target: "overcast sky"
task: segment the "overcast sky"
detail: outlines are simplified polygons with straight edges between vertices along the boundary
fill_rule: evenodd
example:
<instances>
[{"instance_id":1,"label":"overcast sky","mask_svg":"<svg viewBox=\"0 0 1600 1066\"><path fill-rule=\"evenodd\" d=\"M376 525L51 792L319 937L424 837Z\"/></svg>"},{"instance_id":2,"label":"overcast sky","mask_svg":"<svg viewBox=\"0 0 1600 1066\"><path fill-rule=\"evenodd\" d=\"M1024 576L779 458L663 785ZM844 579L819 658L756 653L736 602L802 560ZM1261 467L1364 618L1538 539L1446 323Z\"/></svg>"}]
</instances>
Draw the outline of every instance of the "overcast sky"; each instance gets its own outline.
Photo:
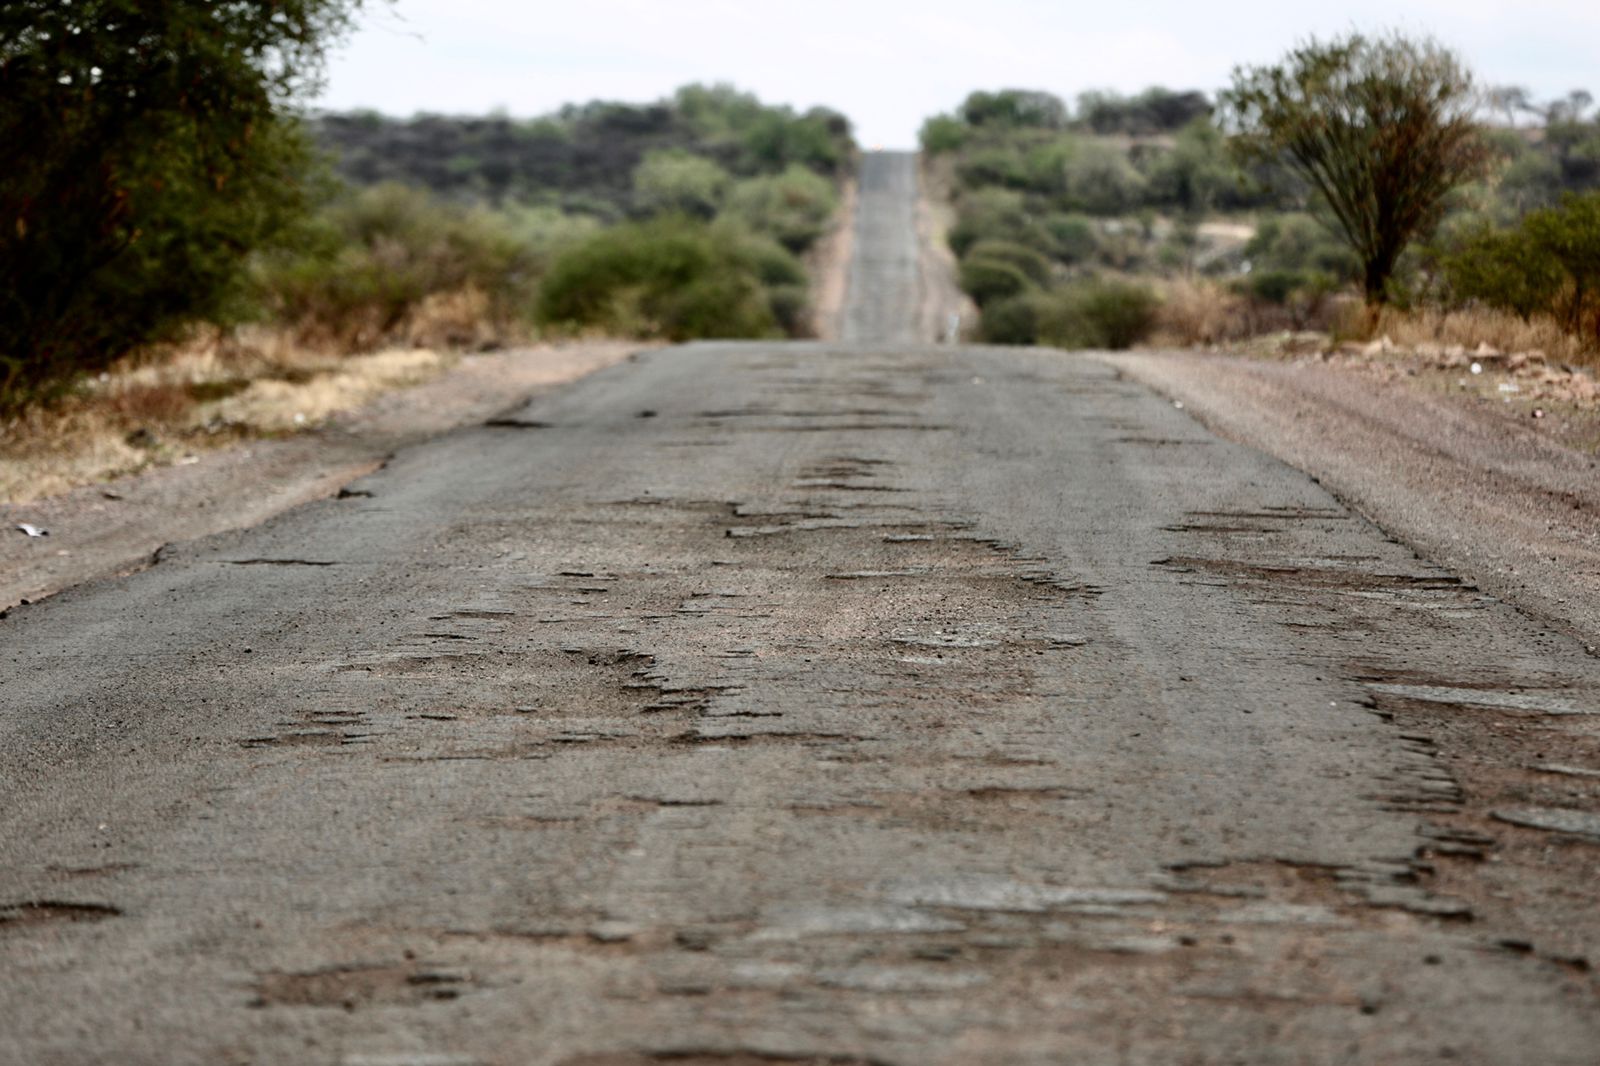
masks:
<instances>
[{"instance_id":1,"label":"overcast sky","mask_svg":"<svg viewBox=\"0 0 1600 1066\"><path fill-rule=\"evenodd\" d=\"M1055 0L697 0L400 0L368 8L362 30L334 57L321 107L373 109L402 116L417 112L480 113L499 108L519 117L543 113L566 103L594 99L651 101L690 81L730 82L771 102L832 107L852 117L862 144L909 148L924 117L954 107L972 88L1045 88L1069 99L1092 87L1134 92L1151 84L1215 91L1236 63L1270 61L1305 35L1388 28L1430 33L1460 52L1486 84L1524 84L1542 99L1584 86L1600 94L1600 0L1346 0L1319 13L1285 0L1128 0L1090 3Z\"/></svg>"}]
</instances>

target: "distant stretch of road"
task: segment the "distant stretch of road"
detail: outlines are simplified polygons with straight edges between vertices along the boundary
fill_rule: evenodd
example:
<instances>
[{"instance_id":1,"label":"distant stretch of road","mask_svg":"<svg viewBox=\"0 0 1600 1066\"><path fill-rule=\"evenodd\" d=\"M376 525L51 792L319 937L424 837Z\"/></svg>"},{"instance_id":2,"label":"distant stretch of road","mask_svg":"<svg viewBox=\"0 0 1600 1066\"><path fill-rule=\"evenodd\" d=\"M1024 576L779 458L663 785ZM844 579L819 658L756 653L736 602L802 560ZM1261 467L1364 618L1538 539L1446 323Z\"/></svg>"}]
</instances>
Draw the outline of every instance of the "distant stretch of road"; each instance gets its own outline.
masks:
<instances>
[{"instance_id":1,"label":"distant stretch of road","mask_svg":"<svg viewBox=\"0 0 1600 1066\"><path fill-rule=\"evenodd\" d=\"M688 1066L1232 1063L1594 1063L1600 1036L1593 972L1600 819L1584 812L1600 781L1600 664L1580 646L1411 553L1294 469L1214 436L1172 404L1089 355L935 345L914 326L926 262L916 240L913 159L867 156L842 344L714 343L650 352L485 424L408 450L342 495L241 532L170 547L149 570L72 589L0 620L0 1063Z\"/></svg>"}]
</instances>

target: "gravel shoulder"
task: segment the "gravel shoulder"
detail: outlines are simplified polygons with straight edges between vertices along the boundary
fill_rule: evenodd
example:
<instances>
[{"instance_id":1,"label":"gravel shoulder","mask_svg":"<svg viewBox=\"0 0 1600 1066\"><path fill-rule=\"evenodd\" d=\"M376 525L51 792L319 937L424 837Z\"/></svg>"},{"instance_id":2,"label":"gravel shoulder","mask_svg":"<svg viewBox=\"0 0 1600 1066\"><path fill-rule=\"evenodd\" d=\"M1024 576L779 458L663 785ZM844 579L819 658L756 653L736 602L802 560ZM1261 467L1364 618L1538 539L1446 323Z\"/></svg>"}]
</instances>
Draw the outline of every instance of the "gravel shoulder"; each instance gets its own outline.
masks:
<instances>
[{"instance_id":1,"label":"gravel shoulder","mask_svg":"<svg viewBox=\"0 0 1600 1066\"><path fill-rule=\"evenodd\" d=\"M194 463L164 467L28 503L0 505L0 611L98 577L135 571L152 562L163 546L257 524L298 505L335 495L354 480L379 468L398 449L523 404L544 391L623 360L641 347L635 343L609 340L536 347L466 356L448 374L422 385L390 393L311 432L287 438L259 440L196 456ZM48 536L28 537L16 528L22 522L47 530Z\"/></svg>"},{"instance_id":2,"label":"gravel shoulder","mask_svg":"<svg viewBox=\"0 0 1600 1066\"><path fill-rule=\"evenodd\" d=\"M1600 641L1600 458L1557 440L1553 419L1535 421L1508 416L1493 405L1441 394L1356 369L1195 353L1141 352L1100 356L1128 377L1162 392L1220 435L1261 450L1314 476L1335 495L1427 558L1463 576L1486 591L1581 638L1592 650ZM1570 419L1594 418L1573 412Z\"/></svg>"}]
</instances>

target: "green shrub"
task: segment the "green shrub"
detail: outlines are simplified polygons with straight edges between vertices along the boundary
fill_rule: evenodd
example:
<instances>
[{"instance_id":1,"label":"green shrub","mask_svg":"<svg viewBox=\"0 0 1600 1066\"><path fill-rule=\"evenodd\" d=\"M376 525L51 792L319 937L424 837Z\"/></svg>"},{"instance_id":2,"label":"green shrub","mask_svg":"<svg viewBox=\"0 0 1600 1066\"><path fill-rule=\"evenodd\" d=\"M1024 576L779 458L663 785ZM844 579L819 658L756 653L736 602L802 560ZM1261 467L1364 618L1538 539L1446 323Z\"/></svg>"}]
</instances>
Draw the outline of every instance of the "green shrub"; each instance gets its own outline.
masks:
<instances>
[{"instance_id":1,"label":"green shrub","mask_svg":"<svg viewBox=\"0 0 1600 1066\"><path fill-rule=\"evenodd\" d=\"M423 191L396 185L381 185L354 192L334 201L300 231L297 246L258 256L252 268L260 303L270 316L303 334L345 347L364 348L380 343L400 327L431 296L474 288L488 299L491 318L500 326L526 314L540 265L534 247L517 238L504 219L484 210L471 210L438 202Z\"/></svg>"},{"instance_id":2,"label":"green shrub","mask_svg":"<svg viewBox=\"0 0 1600 1066\"><path fill-rule=\"evenodd\" d=\"M958 277L961 288L982 308L994 301L1001 300L1019 295L1033 287L1031 280L1023 271L1011 263L995 260L970 257L959 261Z\"/></svg>"},{"instance_id":3,"label":"green shrub","mask_svg":"<svg viewBox=\"0 0 1600 1066\"><path fill-rule=\"evenodd\" d=\"M1049 255L1062 264L1072 265L1087 261L1095 256L1099 248L1099 240L1092 222L1081 215L1060 213L1055 213L1044 218L1041 223L1042 230L1049 238Z\"/></svg>"},{"instance_id":4,"label":"green shrub","mask_svg":"<svg viewBox=\"0 0 1600 1066\"><path fill-rule=\"evenodd\" d=\"M1049 280L1051 270L1049 262L1044 255L1024 245L1001 240L982 240L971 246L967 254L967 260L984 260L1006 264L1014 267L1033 283L1043 284Z\"/></svg>"},{"instance_id":5,"label":"green shrub","mask_svg":"<svg viewBox=\"0 0 1600 1066\"><path fill-rule=\"evenodd\" d=\"M712 161L681 150L667 150L648 153L633 172L635 206L648 214L681 213L705 219L714 218L722 203L732 179L727 171Z\"/></svg>"},{"instance_id":6,"label":"green shrub","mask_svg":"<svg viewBox=\"0 0 1600 1066\"><path fill-rule=\"evenodd\" d=\"M1124 151L1115 145L1097 141L1084 141L1066 162L1063 176L1064 204L1074 209L1098 215L1116 215L1130 210L1140 202L1144 194L1145 180L1129 161Z\"/></svg>"},{"instance_id":7,"label":"green shrub","mask_svg":"<svg viewBox=\"0 0 1600 1066\"><path fill-rule=\"evenodd\" d=\"M1278 306L1286 305L1294 293L1304 284L1305 278L1301 273L1290 270L1269 270L1254 270L1244 279L1243 286L1247 294L1256 299L1265 303Z\"/></svg>"},{"instance_id":8,"label":"green shrub","mask_svg":"<svg viewBox=\"0 0 1600 1066\"><path fill-rule=\"evenodd\" d=\"M956 117L947 114L931 117L925 121L919 133L919 141L923 152L930 156L954 152L962 148L967 141L968 129L967 125Z\"/></svg>"},{"instance_id":9,"label":"green shrub","mask_svg":"<svg viewBox=\"0 0 1600 1066\"><path fill-rule=\"evenodd\" d=\"M781 174L748 179L735 185L729 195L725 215L755 232L772 237L791 251L802 252L827 231L839 206L834 187L827 179L799 166L792 166Z\"/></svg>"},{"instance_id":10,"label":"green shrub","mask_svg":"<svg viewBox=\"0 0 1600 1066\"><path fill-rule=\"evenodd\" d=\"M1157 157L1150 169L1148 195L1149 202L1164 204L1191 215L1207 212L1220 203L1236 198L1243 177L1228 155L1222 134L1207 116L1194 120L1179 132L1173 148Z\"/></svg>"},{"instance_id":11,"label":"green shrub","mask_svg":"<svg viewBox=\"0 0 1600 1066\"><path fill-rule=\"evenodd\" d=\"M1347 280L1356 278L1359 267L1358 261L1346 244L1310 215L1302 213L1289 213L1265 218L1244 248L1244 254L1254 270L1323 273Z\"/></svg>"},{"instance_id":12,"label":"green shrub","mask_svg":"<svg viewBox=\"0 0 1600 1066\"><path fill-rule=\"evenodd\" d=\"M1154 325L1158 301L1152 290L1143 284L1107 279L1091 278L1069 284L1052 292L1039 304L1037 336L1042 343L1065 348L1125 349L1143 339Z\"/></svg>"},{"instance_id":13,"label":"green shrub","mask_svg":"<svg viewBox=\"0 0 1600 1066\"><path fill-rule=\"evenodd\" d=\"M1566 283L1566 274L1561 263L1523 228L1499 231L1482 229L1470 235L1443 260L1444 272L1452 296L1459 301L1479 301L1492 307L1513 312L1526 321L1536 313L1549 311Z\"/></svg>"},{"instance_id":14,"label":"green shrub","mask_svg":"<svg viewBox=\"0 0 1600 1066\"><path fill-rule=\"evenodd\" d=\"M981 340L994 344L1027 346L1035 344L1038 337L1038 294L1029 293L995 301L983 310L979 329Z\"/></svg>"},{"instance_id":15,"label":"green shrub","mask_svg":"<svg viewBox=\"0 0 1600 1066\"><path fill-rule=\"evenodd\" d=\"M837 175L845 172L853 160L854 144L849 120L839 113L818 107L798 116L785 108L769 108L740 133L742 156L747 172L780 173L793 166L799 166L820 174Z\"/></svg>"},{"instance_id":16,"label":"green shrub","mask_svg":"<svg viewBox=\"0 0 1600 1066\"><path fill-rule=\"evenodd\" d=\"M1035 90L1006 89L993 92L979 91L969 94L961 108L961 116L968 125L976 127L1059 129L1066 125L1067 111L1065 104L1053 94Z\"/></svg>"},{"instance_id":17,"label":"green shrub","mask_svg":"<svg viewBox=\"0 0 1600 1066\"><path fill-rule=\"evenodd\" d=\"M963 156L956 168L956 178L964 189L972 190L993 186L1022 190L1030 189L1032 176L1026 160L1020 151L1012 145L998 144L972 150Z\"/></svg>"},{"instance_id":18,"label":"green shrub","mask_svg":"<svg viewBox=\"0 0 1600 1066\"><path fill-rule=\"evenodd\" d=\"M987 188L960 197L956 220L947 237L948 244L958 257L963 257L978 240L992 239L1032 245L1037 239L1037 233L1021 193L1012 190Z\"/></svg>"},{"instance_id":19,"label":"green shrub","mask_svg":"<svg viewBox=\"0 0 1600 1066\"><path fill-rule=\"evenodd\" d=\"M1584 317L1594 314L1591 330L1594 340L1600 340L1600 310L1593 305L1600 304L1600 190L1580 194L1567 194L1559 207L1540 210L1528 215L1523 224L1527 235L1545 254L1559 263L1567 275L1565 319L1569 330L1574 333L1584 332Z\"/></svg>"},{"instance_id":20,"label":"green shrub","mask_svg":"<svg viewBox=\"0 0 1600 1066\"><path fill-rule=\"evenodd\" d=\"M677 341L699 338L771 337L781 334L773 296L762 283L763 271L774 270L771 254L757 255L749 238L728 227L709 227L681 217L665 217L642 223L624 224L601 232L560 254L546 275L538 300L538 320L560 329L598 329L617 334L662 338ZM780 291L777 303L788 308L793 293Z\"/></svg>"}]
</instances>

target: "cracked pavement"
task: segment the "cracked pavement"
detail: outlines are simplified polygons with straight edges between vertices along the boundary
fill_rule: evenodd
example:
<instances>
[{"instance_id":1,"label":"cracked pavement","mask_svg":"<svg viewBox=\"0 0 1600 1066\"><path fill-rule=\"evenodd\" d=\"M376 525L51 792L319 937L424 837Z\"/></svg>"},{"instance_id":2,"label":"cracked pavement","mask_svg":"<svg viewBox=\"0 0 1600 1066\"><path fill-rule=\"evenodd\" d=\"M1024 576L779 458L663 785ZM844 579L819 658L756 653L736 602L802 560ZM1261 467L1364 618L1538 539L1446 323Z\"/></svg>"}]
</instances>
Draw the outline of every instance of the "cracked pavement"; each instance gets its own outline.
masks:
<instances>
[{"instance_id":1,"label":"cracked pavement","mask_svg":"<svg viewBox=\"0 0 1600 1066\"><path fill-rule=\"evenodd\" d=\"M914 194L905 157L868 157L845 344L700 344L639 355L489 424L408 449L346 494L242 531L168 548L154 567L11 611L0 630L0 1060L8 1063L733 1064L1483 1062L1593 1063L1600 1036L1593 975L1600 848L1600 664L1578 644L1418 557L1291 467L1214 436L1169 402L1087 354L931 346L873 310L905 297L905 232L874 214Z\"/></svg>"}]
</instances>

